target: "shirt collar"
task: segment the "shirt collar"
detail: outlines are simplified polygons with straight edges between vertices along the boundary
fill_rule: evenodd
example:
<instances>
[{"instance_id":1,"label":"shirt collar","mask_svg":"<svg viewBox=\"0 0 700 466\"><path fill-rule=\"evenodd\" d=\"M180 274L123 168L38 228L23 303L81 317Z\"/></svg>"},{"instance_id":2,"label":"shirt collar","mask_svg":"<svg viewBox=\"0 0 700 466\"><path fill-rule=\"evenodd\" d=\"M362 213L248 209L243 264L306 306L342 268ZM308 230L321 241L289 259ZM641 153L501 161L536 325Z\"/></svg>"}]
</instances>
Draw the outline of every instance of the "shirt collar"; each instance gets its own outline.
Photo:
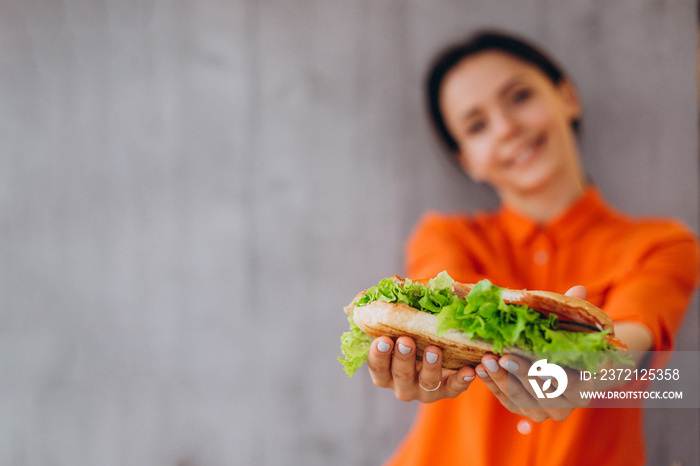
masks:
<instances>
[{"instance_id":1,"label":"shirt collar","mask_svg":"<svg viewBox=\"0 0 700 466\"><path fill-rule=\"evenodd\" d=\"M527 244L537 233L545 232L555 239L565 239L582 231L605 210L605 204L597 188L590 184L584 192L566 211L543 224L535 221L506 206L501 206L498 212L498 216L504 226L516 243L521 244Z\"/></svg>"}]
</instances>

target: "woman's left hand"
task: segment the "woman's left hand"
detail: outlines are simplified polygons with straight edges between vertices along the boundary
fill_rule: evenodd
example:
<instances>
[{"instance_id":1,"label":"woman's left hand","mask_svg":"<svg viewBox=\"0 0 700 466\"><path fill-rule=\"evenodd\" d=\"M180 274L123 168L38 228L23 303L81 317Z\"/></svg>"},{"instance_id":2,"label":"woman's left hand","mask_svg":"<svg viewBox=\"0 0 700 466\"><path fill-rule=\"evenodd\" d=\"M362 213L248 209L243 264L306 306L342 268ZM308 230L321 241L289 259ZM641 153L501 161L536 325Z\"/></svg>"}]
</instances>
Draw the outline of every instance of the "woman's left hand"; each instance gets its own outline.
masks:
<instances>
[{"instance_id":1,"label":"woman's left hand","mask_svg":"<svg viewBox=\"0 0 700 466\"><path fill-rule=\"evenodd\" d=\"M580 397L580 392L590 388L591 383L581 381L578 373L571 370L565 369L568 380L567 388L564 393L554 398L547 398L545 394L551 394L554 390L543 388L543 378L527 376L533 362L513 355L506 355L500 358L492 354L487 354L482 358L482 362L475 369L478 376L499 400L503 406L513 413L525 416L536 422L541 422L550 418L556 421L564 421L574 409L588 405L591 400ZM529 380L535 380L545 398L539 398ZM557 387L556 380L550 379L553 387Z\"/></svg>"},{"instance_id":2,"label":"woman's left hand","mask_svg":"<svg viewBox=\"0 0 700 466\"><path fill-rule=\"evenodd\" d=\"M554 398L539 398L536 393L528 375L532 362L514 355L506 355L500 358L493 354L483 355L482 362L474 368L479 377L509 411L527 417L536 422L540 422L550 418L556 421L564 421L575 408L588 405L590 400L582 399L579 394L590 383L580 381L579 374L571 370L565 369L568 380L567 390L559 396ZM576 286L567 291L566 295L573 296L585 299L587 290L581 286ZM538 377L531 377L542 387L542 380L537 381ZM554 387L556 381L552 380Z\"/></svg>"}]
</instances>

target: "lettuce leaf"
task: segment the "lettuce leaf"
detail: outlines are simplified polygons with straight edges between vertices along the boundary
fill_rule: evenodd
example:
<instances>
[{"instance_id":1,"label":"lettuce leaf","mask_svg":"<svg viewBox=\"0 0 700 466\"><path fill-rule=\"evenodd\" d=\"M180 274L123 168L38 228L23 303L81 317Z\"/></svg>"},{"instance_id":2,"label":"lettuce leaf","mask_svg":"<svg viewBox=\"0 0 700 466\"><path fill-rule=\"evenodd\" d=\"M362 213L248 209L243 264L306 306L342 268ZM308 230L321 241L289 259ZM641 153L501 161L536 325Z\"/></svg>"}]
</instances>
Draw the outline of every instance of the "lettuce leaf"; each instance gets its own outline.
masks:
<instances>
[{"instance_id":1,"label":"lettuce leaf","mask_svg":"<svg viewBox=\"0 0 700 466\"><path fill-rule=\"evenodd\" d=\"M341 337L341 350L345 358L338 357L338 361L343 365L348 377L351 377L363 364L366 360L373 339L362 331L354 322L351 315L347 317L350 324L350 330L344 333Z\"/></svg>"},{"instance_id":2,"label":"lettuce leaf","mask_svg":"<svg viewBox=\"0 0 700 466\"><path fill-rule=\"evenodd\" d=\"M493 344L495 354L502 355L505 348L515 348L527 352L547 352L551 362L588 370L600 362L601 352L615 351L605 340L606 332L587 333L557 330L557 317L553 313L548 317L526 306L505 303L501 296L501 288L484 279L475 285L465 299L452 292L453 279L444 271L426 285L408 280L403 283L392 278L385 278L365 293L355 302L355 306L364 306L378 300L393 303L404 303L422 311L437 315L436 335L439 337L454 329L464 332L471 339L480 338ZM372 339L362 332L349 317L351 330L343 335L341 348L346 359L339 358L350 377L366 359Z\"/></svg>"}]
</instances>

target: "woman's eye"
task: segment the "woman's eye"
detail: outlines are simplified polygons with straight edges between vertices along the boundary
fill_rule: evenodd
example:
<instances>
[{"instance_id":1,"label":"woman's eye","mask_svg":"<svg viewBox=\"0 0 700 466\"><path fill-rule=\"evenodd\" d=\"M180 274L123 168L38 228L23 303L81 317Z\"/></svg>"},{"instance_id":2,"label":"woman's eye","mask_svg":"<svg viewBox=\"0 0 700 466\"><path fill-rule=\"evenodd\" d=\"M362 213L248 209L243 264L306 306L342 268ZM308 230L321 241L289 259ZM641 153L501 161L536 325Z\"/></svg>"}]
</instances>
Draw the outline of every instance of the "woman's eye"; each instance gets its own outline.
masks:
<instances>
[{"instance_id":1,"label":"woman's eye","mask_svg":"<svg viewBox=\"0 0 700 466\"><path fill-rule=\"evenodd\" d=\"M469 124L467 127L467 133L471 135L477 134L485 128L485 124L482 120L478 120Z\"/></svg>"},{"instance_id":2,"label":"woman's eye","mask_svg":"<svg viewBox=\"0 0 700 466\"><path fill-rule=\"evenodd\" d=\"M521 89L514 92L511 97L511 101L516 104L518 104L526 101L531 97L532 93L529 89Z\"/></svg>"}]
</instances>

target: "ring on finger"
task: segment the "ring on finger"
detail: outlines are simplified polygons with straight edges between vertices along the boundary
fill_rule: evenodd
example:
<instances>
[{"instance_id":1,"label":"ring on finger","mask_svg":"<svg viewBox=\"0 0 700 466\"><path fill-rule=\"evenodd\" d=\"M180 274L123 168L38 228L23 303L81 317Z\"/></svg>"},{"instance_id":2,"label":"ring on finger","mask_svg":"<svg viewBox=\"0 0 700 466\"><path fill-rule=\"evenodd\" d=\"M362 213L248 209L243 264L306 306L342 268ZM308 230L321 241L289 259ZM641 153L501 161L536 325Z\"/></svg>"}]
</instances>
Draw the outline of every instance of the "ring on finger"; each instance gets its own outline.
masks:
<instances>
[{"instance_id":1,"label":"ring on finger","mask_svg":"<svg viewBox=\"0 0 700 466\"><path fill-rule=\"evenodd\" d=\"M438 385L434 388L430 389L426 388L419 382L419 384L420 388L427 392L433 392L439 389L441 385L441 381L442 380L438 381Z\"/></svg>"}]
</instances>

